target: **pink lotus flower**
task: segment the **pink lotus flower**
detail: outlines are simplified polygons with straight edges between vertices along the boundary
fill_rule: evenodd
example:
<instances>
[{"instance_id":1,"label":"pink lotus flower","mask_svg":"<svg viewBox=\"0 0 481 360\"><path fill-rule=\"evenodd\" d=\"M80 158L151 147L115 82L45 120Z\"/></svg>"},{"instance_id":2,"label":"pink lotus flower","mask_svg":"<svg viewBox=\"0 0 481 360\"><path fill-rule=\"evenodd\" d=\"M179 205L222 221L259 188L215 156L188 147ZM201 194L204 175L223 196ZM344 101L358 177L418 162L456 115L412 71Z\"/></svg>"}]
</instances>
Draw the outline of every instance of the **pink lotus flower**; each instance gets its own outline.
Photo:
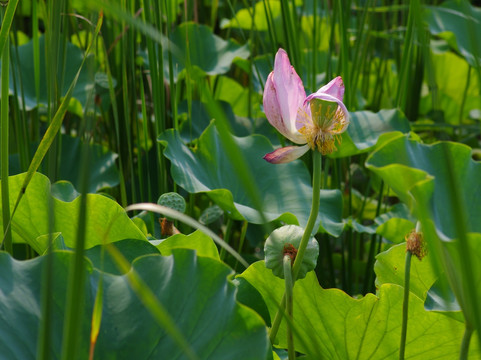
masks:
<instances>
[{"instance_id":1,"label":"pink lotus flower","mask_svg":"<svg viewBox=\"0 0 481 360\"><path fill-rule=\"evenodd\" d=\"M349 114L343 102L344 85L341 77L337 77L314 93L306 97L303 83L290 63L287 53L283 49L279 49L275 58L274 70L270 73L266 82L263 97L264 110L270 124L276 128L279 132L294 143L303 146L285 146L265 155L263 159L275 164L290 162L300 157L310 149L316 149L324 155L332 153L336 149L335 138L340 142L340 134L347 129L349 122Z\"/></svg>"}]
</instances>

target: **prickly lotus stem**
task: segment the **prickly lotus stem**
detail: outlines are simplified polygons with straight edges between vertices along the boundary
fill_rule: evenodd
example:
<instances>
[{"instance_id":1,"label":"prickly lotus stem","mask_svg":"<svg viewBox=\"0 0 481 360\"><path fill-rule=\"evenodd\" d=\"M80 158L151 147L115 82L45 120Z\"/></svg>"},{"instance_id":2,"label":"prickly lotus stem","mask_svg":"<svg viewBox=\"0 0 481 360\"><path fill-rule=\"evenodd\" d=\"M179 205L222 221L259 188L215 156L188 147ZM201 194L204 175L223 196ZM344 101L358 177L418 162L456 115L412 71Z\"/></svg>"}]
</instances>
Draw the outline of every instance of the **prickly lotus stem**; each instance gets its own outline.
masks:
<instances>
[{"instance_id":1,"label":"prickly lotus stem","mask_svg":"<svg viewBox=\"0 0 481 360\"><path fill-rule=\"evenodd\" d=\"M265 261L266 267L272 269L274 275L280 278L284 279L283 260L285 255L288 255L291 259L293 264L297 255L297 251L299 247L304 231L304 229L295 225L286 225L273 231L267 239L264 247L265 255ZM311 236L305 251L302 263L296 279L301 279L305 277L307 273L315 268L319 252L319 245L315 238Z\"/></svg>"}]
</instances>

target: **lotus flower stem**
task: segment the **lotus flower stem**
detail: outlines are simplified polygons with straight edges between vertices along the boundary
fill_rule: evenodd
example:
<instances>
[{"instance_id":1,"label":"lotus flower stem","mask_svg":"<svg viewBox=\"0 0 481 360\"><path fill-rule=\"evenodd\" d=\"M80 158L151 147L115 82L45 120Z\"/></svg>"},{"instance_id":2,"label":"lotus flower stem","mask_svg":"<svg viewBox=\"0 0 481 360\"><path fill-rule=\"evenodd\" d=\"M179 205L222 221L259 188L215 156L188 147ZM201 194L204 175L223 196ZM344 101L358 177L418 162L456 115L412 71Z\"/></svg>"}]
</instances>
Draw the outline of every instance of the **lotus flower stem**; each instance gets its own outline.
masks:
<instances>
[{"instance_id":1,"label":"lotus flower stem","mask_svg":"<svg viewBox=\"0 0 481 360\"><path fill-rule=\"evenodd\" d=\"M405 267L404 290L403 306L402 321L402 328L400 345L399 358L400 360L404 359L406 339L407 332L408 312L409 297L410 277L410 272L412 252L408 250L406 253L405 262Z\"/></svg>"},{"instance_id":2,"label":"lotus flower stem","mask_svg":"<svg viewBox=\"0 0 481 360\"><path fill-rule=\"evenodd\" d=\"M406 241L405 273L404 280L404 293L403 304L402 327L399 356L400 360L404 360L408 318L408 311L410 287L410 272L412 255L416 256L420 261L426 254L426 250L422 232L421 231L421 223L418 221L414 230L413 230L405 237Z\"/></svg>"},{"instance_id":3,"label":"lotus flower stem","mask_svg":"<svg viewBox=\"0 0 481 360\"><path fill-rule=\"evenodd\" d=\"M284 275L285 283L285 287L286 305L287 315L291 321L287 321L287 333L288 355L288 360L295 360L295 354L294 339L292 330L293 310L293 287L294 285L292 273L292 264L290 255L285 255L283 261Z\"/></svg>"},{"instance_id":4,"label":"lotus flower stem","mask_svg":"<svg viewBox=\"0 0 481 360\"><path fill-rule=\"evenodd\" d=\"M310 213L303 237L301 241L295 261L293 267L293 274L294 282L297 277L304 255L309 239L313 231L317 218L319 210L320 202L321 175L322 167L322 157L321 153L317 151L312 151L313 165L313 184L312 182L313 193L312 204Z\"/></svg>"},{"instance_id":5,"label":"lotus flower stem","mask_svg":"<svg viewBox=\"0 0 481 360\"><path fill-rule=\"evenodd\" d=\"M314 228L319 210L320 202L321 173L322 169L322 156L320 152L316 151L312 151L313 167L313 181L312 183L313 193L311 210L305 230L299 246L295 261L292 269L293 285L294 284L301 265L308 242ZM271 343L274 343L278 330L282 320L282 314L283 312L280 308L277 312L273 322L269 336ZM286 305L286 294L285 293L280 306L283 309Z\"/></svg>"},{"instance_id":6,"label":"lotus flower stem","mask_svg":"<svg viewBox=\"0 0 481 360\"><path fill-rule=\"evenodd\" d=\"M465 331L462 340L460 354L459 358L460 360L464 360L468 359L468 355L469 347L470 342L473 331L473 326L472 328L471 324L466 321L465 327Z\"/></svg>"}]
</instances>

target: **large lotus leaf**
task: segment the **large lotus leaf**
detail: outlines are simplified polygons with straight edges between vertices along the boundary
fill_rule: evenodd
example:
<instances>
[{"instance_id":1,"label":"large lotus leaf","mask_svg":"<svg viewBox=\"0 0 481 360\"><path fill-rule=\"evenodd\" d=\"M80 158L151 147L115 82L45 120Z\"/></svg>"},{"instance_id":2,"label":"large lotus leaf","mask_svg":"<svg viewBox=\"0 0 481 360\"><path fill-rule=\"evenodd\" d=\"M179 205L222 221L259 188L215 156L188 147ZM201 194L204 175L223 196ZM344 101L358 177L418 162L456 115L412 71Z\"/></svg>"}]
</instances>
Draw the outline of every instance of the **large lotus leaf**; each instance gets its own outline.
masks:
<instances>
[{"instance_id":1,"label":"large lotus leaf","mask_svg":"<svg viewBox=\"0 0 481 360\"><path fill-rule=\"evenodd\" d=\"M247 45L240 46L232 40L226 41L214 34L209 27L195 23L188 22L184 22L171 33L170 40L170 44L173 62L174 79L176 79L181 71L186 68L187 50L190 58L190 64L199 68L205 73L209 75L217 75L226 73L229 70L234 59L238 57L245 59L249 56L249 51ZM169 70L168 61L164 61L164 75L167 80L169 77ZM164 59L168 59L168 46L163 46L164 54ZM188 38L188 50L186 40Z\"/></svg>"},{"instance_id":2,"label":"large lotus leaf","mask_svg":"<svg viewBox=\"0 0 481 360\"><path fill-rule=\"evenodd\" d=\"M118 155L97 144L88 144L90 153L90 159L88 171L89 177L89 192L95 192L106 187L114 187L119 184L119 174L115 162ZM82 170L79 164L81 164L82 144L78 137L74 138L66 136L62 136L62 147L60 157L60 171L59 178L63 180L69 180L78 190L80 187L80 182Z\"/></svg>"},{"instance_id":3,"label":"large lotus leaf","mask_svg":"<svg viewBox=\"0 0 481 360\"><path fill-rule=\"evenodd\" d=\"M373 223L374 224L366 225L360 223L354 219L350 218L347 221L348 225L353 228L357 232L371 234L377 234L394 243L398 243L404 240L404 236L415 227L414 223L415 221L406 205L402 203L398 203L393 206L386 212L374 218Z\"/></svg>"},{"instance_id":4,"label":"large lotus leaf","mask_svg":"<svg viewBox=\"0 0 481 360\"><path fill-rule=\"evenodd\" d=\"M262 96L259 94L251 91L234 80L226 76L219 76L216 82L214 97L218 100L224 101L230 104L234 113L238 116L255 118L262 117L263 113L260 108L260 104L262 103ZM249 113L249 105L251 108L251 113Z\"/></svg>"},{"instance_id":5,"label":"large lotus leaf","mask_svg":"<svg viewBox=\"0 0 481 360\"><path fill-rule=\"evenodd\" d=\"M227 279L233 272L219 261L203 257L196 257L194 251L178 250L172 256L148 255L139 258L133 262L132 267L157 298L200 359L266 359L270 350L266 328L261 318L253 311L237 303L235 299L235 286ZM157 324L152 315L144 306L130 286L126 275L103 274L103 297L102 320L95 350L95 359L158 359L166 357L170 360L187 358L167 333ZM27 261L15 261L7 253L0 253L0 352L2 357L14 360L35 359L41 313L41 289L46 256ZM54 301L51 322L51 353L49 359L59 359L61 350L69 264L74 259L71 252L54 252L53 256L54 264L54 287L51 296ZM90 324L93 305L101 273L87 264L85 286L85 307L81 325L78 359L88 359Z\"/></svg>"},{"instance_id":6,"label":"large lotus leaf","mask_svg":"<svg viewBox=\"0 0 481 360\"><path fill-rule=\"evenodd\" d=\"M371 360L382 359L397 359L399 355L399 345L401 333L403 288L393 284L384 284L379 288L378 297L370 293L361 299L355 299L338 289L321 289L315 275L312 271L303 279L297 281L294 288L294 308L295 342L296 350L310 355L311 359L367 359ZM451 359L459 357L459 350L464 329L463 324L444 315L424 310L423 301L412 294L409 299L409 309L406 353L405 359ZM271 318L275 315L284 291L284 282L272 275L272 271L266 268L263 261L252 265L240 276L252 284L262 295L268 307ZM279 347L287 347L285 320L278 331ZM479 359L481 354L478 342L473 338L470 350L471 359Z\"/></svg>"},{"instance_id":7,"label":"large lotus leaf","mask_svg":"<svg viewBox=\"0 0 481 360\"><path fill-rule=\"evenodd\" d=\"M444 256L447 259L445 273L447 278L452 288L444 294L448 301L444 303L438 300L437 310L443 309L447 311L452 310L453 305L460 305L466 318L474 324L476 320L476 312L479 311L479 300L481 297L481 234L477 233L469 233L465 239L469 250L470 260L470 265L469 270L473 283L468 285L463 265L467 260L465 256L462 256L459 250L459 240L452 241L443 243L445 250ZM456 296L457 303L452 300L452 295L451 290ZM432 307L433 305L428 302L427 306ZM434 287L435 292L441 289ZM442 295L442 291L438 291L438 295ZM431 296L433 294L430 288Z\"/></svg>"},{"instance_id":8,"label":"large lotus leaf","mask_svg":"<svg viewBox=\"0 0 481 360\"><path fill-rule=\"evenodd\" d=\"M425 18L428 24L430 32L436 35L443 36L451 46L460 52L472 66L478 66L475 56L481 56L479 45L481 38L479 30L481 23L481 9L470 5L469 2L461 3L457 1L447 1L439 6L429 6L426 11Z\"/></svg>"},{"instance_id":9,"label":"large lotus leaf","mask_svg":"<svg viewBox=\"0 0 481 360\"><path fill-rule=\"evenodd\" d=\"M21 104L23 93L25 104L25 109L30 110L37 107L37 98L35 90L35 80L33 48L33 40L26 44L19 46L15 53L18 52L18 56L12 56L12 65L10 71L10 92L13 93L15 86L19 94L18 98ZM61 96L65 95L79 68L84 56L82 50L70 43L67 43L65 53L65 63L69 65L62 68L64 72L63 80L63 84L59 84L61 93ZM86 104L88 93L93 90L94 82L92 71L89 67L94 65L91 61L89 66L85 66L79 77L73 93L73 98L77 99L83 106ZM45 54L45 40L44 36L39 36L39 80L40 88L38 102L43 106L47 107L47 90ZM15 71L15 76L11 73ZM21 93L19 89L23 89Z\"/></svg>"},{"instance_id":10,"label":"large lotus leaf","mask_svg":"<svg viewBox=\"0 0 481 360\"><path fill-rule=\"evenodd\" d=\"M374 270L376 274L376 286L380 287L383 284L396 284L404 287L404 281L406 248L406 244L402 243L394 246L376 256L376 261L374 266ZM429 253L422 261L413 256L411 260L410 277L410 292L415 294L422 300L426 300L426 294L434 283L437 277L429 258Z\"/></svg>"},{"instance_id":11,"label":"large lotus leaf","mask_svg":"<svg viewBox=\"0 0 481 360\"><path fill-rule=\"evenodd\" d=\"M46 250L48 242L46 241L48 237L43 237L44 243L33 242L38 237L49 233L49 203L53 206L54 225L52 231L61 233L67 246L74 249L77 236L80 207L80 196L69 202L64 202L52 196L49 178L39 173L35 173L18 207L11 224L14 242L25 242L33 246L34 250L41 254ZM90 248L96 245L108 243L128 238L132 239L147 240L139 229L128 217L123 208L114 201L102 195L94 194L87 194L87 221L85 229L86 239L85 247ZM11 211L19 193L26 173L9 177L10 194L9 194Z\"/></svg>"},{"instance_id":12,"label":"large lotus leaf","mask_svg":"<svg viewBox=\"0 0 481 360\"><path fill-rule=\"evenodd\" d=\"M59 179L70 181L77 189L80 189L81 175L82 170L80 166L82 146L89 146L89 166L88 170L89 192L95 192L106 187L113 187L119 184L119 174L115 162L118 156L106 148L98 144L91 143L87 144L82 144L81 140L77 137L72 137L65 135L61 135L61 149L59 163ZM15 175L23 172L20 162L18 153L10 156L9 169L9 175ZM32 146L32 152L36 150L37 142L36 146Z\"/></svg>"},{"instance_id":13,"label":"large lotus leaf","mask_svg":"<svg viewBox=\"0 0 481 360\"><path fill-rule=\"evenodd\" d=\"M153 254L160 254L156 247L152 245L147 241L128 239L118 241L113 244L129 263L131 263L136 259L141 256ZM118 275L123 273L113 258L108 254L108 250L105 249L106 245L97 245L85 251L85 255L92 263L94 268L104 272Z\"/></svg>"},{"instance_id":14,"label":"large lotus leaf","mask_svg":"<svg viewBox=\"0 0 481 360\"><path fill-rule=\"evenodd\" d=\"M342 140L341 144L337 146L338 150L332 153L331 157L341 157L350 156L366 152L372 149L377 143L381 135L384 135L382 143L389 139L402 136L400 133L408 133L410 130L409 120L398 110L394 109L382 110L376 113L368 111L358 111L350 113L350 123L346 132L342 134Z\"/></svg>"},{"instance_id":15,"label":"large lotus leaf","mask_svg":"<svg viewBox=\"0 0 481 360\"><path fill-rule=\"evenodd\" d=\"M401 243L405 240L405 236L412 230L415 228L415 224L411 221L406 219L400 218L391 218L376 229L376 233L381 236L385 239L395 244Z\"/></svg>"},{"instance_id":16,"label":"large lotus leaf","mask_svg":"<svg viewBox=\"0 0 481 360\"><path fill-rule=\"evenodd\" d=\"M144 255L155 254L160 254L157 248L147 241L141 240L126 239L115 242L114 246L123 256L126 260L130 263L137 258ZM97 245L85 251L85 255L92 263L93 267L101 271L113 274L122 274L123 272L113 258L107 254L106 245ZM61 233L55 233L52 240L52 248L55 250L65 250L72 251L74 250L66 245ZM36 239L36 243L43 244L49 235L42 235Z\"/></svg>"},{"instance_id":17,"label":"large lotus leaf","mask_svg":"<svg viewBox=\"0 0 481 360\"><path fill-rule=\"evenodd\" d=\"M189 235L179 234L173 235L164 240L154 240L150 242L164 255L170 255L174 249L180 249L178 248L196 250L198 256L210 257L219 260L219 253L215 244L211 238L200 231L197 230Z\"/></svg>"},{"instance_id":18,"label":"large lotus leaf","mask_svg":"<svg viewBox=\"0 0 481 360\"><path fill-rule=\"evenodd\" d=\"M464 321L464 316L462 315L461 308L452 290L447 282L445 278L440 277L437 280L429 290L425 302L425 309L432 311L438 311L446 313L450 316L456 316L460 321Z\"/></svg>"},{"instance_id":19,"label":"large lotus leaf","mask_svg":"<svg viewBox=\"0 0 481 360\"><path fill-rule=\"evenodd\" d=\"M202 133L209 125L212 119L204 103L196 100L192 101L191 114L191 120L187 120L188 114L188 105L186 100L179 105L178 112L181 117L186 118L182 123L180 127L180 131L182 140L187 143L192 142L199 137ZM252 122L248 119L235 116L229 103L223 101L219 101L219 104L224 114L228 120L233 134L237 136L246 136L252 134L254 131Z\"/></svg>"},{"instance_id":20,"label":"large lotus leaf","mask_svg":"<svg viewBox=\"0 0 481 360\"><path fill-rule=\"evenodd\" d=\"M281 3L277 0L268 0L268 1L256 3L252 8L243 8L238 11L232 19L223 21L220 28L240 28L246 30L251 30L254 25L257 31L269 31L269 18L271 18L274 24L276 30L276 34L282 34ZM265 13L267 9L268 13Z\"/></svg>"},{"instance_id":21,"label":"large lotus leaf","mask_svg":"<svg viewBox=\"0 0 481 360\"><path fill-rule=\"evenodd\" d=\"M431 145L424 145L406 138L400 138L389 143L371 155L367 162L367 166L380 175L389 186L398 193L399 197L412 205L412 209L420 218L425 233L433 245L440 246L436 253L451 286L464 312L465 317L473 324L480 324L475 307L480 308L477 300L481 296L479 284L481 280L477 275L480 270L471 268L467 270L464 265L468 262L467 256L471 256L471 267L478 266L480 254L481 212L481 188L478 183L481 176L481 164L472 160L470 147L457 143L442 142ZM452 194L451 175L457 188L457 199L463 208L463 220L467 235L463 249L456 238L458 233L455 213L451 201ZM446 161L449 156L452 161Z\"/></svg>"},{"instance_id":22,"label":"large lotus leaf","mask_svg":"<svg viewBox=\"0 0 481 360\"><path fill-rule=\"evenodd\" d=\"M469 232L481 232L481 188L478 183L481 176L481 164L472 160L471 155L471 150L468 146L457 143L444 142L431 145L425 145L405 137L393 140L375 152L368 158L366 166L383 178L387 185L391 187L406 204L410 205L428 203L432 219L440 236L453 239L456 234L450 199L447 194L451 191L448 174L451 173L455 176L461 196L461 201L466 207L467 220L466 225ZM451 156L453 168L449 168L446 159L446 152Z\"/></svg>"},{"instance_id":23,"label":"large lotus leaf","mask_svg":"<svg viewBox=\"0 0 481 360\"><path fill-rule=\"evenodd\" d=\"M81 195L80 194L75 188L72 183L63 180L56 182L51 185L51 195L59 200L66 202L71 202L76 198Z\"/></svg>"},{"instance_id":24,"label":"large lotus leaf","mask_svg":"<svg viewBox=\"0 0 481 360\"><path fill-rule=\"evenodd\" d=\"M243 219L256 224L262 223L263 219L255 208L252 201L246 194L243 185L236 174L235 164L230 162L217 130L213 123L206 130L199 139L196 150L192 151L182 142L178 133L173 130L168 130L158 138L166 147L164 154L172 163L172 175L176 183L191 193L206 192L212 200L236 219ZM239 138L234 137L234 141L248 161L251 173L255 175L256 184L262 197L263 209L266 221L271 221L280 218L289 222L296 222L288 213L296 216L298 224L304 227L308 219L312 197L312 190L310 176L304 164L300 161L295 161L287 164L275 165L266 162L262 157L273 150L272 146L265 137L256 135ZM342 219L342 199L339 190L321 190L321 196L320 219L323 229L332 235L339 235L343 228Z\"/></svg>"},{"instance_id":25,"label":"large lotus leaf","mask_svg":"<svg viewBox=\"0 0 481 360\"><path fill-rule=\"evenodd\" d=\"M452 52L431 53L431 67L434 74L437 90L439 109L443 111L443 118L446 123L458 125L462 121L468 118L470 113L474 109L479 109L480 103L480 90L478 78L470 68L469 64L463 59ZM432 109L432 94L427 94L421 101L421 111L426 113Z\"/></svg>"}]
</instances>

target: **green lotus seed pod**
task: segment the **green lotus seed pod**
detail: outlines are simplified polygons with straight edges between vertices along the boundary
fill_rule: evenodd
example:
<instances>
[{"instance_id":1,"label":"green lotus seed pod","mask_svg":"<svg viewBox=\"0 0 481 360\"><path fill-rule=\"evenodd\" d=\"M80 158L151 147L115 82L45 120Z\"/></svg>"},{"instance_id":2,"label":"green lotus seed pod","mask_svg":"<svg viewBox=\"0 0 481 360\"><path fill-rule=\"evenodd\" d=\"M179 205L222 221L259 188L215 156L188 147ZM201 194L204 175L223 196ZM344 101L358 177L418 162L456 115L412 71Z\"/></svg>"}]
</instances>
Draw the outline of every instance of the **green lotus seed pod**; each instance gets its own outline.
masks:
<instances>
[{"instance_id":1,"label":"green lotus seed pod","mask_svg":"<svg viewBox=\"0 0 481 360\"><path fill-rule=\"evenodd\" d=\"M284 279L283 262L284 255L290 255L293 264L304 232L304 228L294 225L286 225L274 230L266 240L264 249L265 255L265 264L267 268L272 269L274 275L280 278ZM301 279L305 277L308 272L314 269L317 263L317 259L319 254L319 246L317 241L312 235L309 239L300 269L296 279Z\"/></svg>"},{"instance_id":2,"label":"green lotus seed pod","mask_svg":"<svg viewBox=\"0 0 481 360\"><path fill-rule=\"evenodd\" d=\"M168 192L170 193L165 193L160 196L157 202L158 204L178 211L182 213L184 213L186 208L186 204L185 200L180 194L173 192Z\"/></svg>"},{"instance_id":3,"label":"green lotus seed pod","mask_svg":"<svg viewBox=\"0 0 481 360\"><path fill-rule=\"evenodd\" d=\"M224 212L218 205L212 205L203 211L203 212L199 218L199 222L204 225L208 225L213 223L219 220L223 216Z\"/></svg>"}]
</instances>

